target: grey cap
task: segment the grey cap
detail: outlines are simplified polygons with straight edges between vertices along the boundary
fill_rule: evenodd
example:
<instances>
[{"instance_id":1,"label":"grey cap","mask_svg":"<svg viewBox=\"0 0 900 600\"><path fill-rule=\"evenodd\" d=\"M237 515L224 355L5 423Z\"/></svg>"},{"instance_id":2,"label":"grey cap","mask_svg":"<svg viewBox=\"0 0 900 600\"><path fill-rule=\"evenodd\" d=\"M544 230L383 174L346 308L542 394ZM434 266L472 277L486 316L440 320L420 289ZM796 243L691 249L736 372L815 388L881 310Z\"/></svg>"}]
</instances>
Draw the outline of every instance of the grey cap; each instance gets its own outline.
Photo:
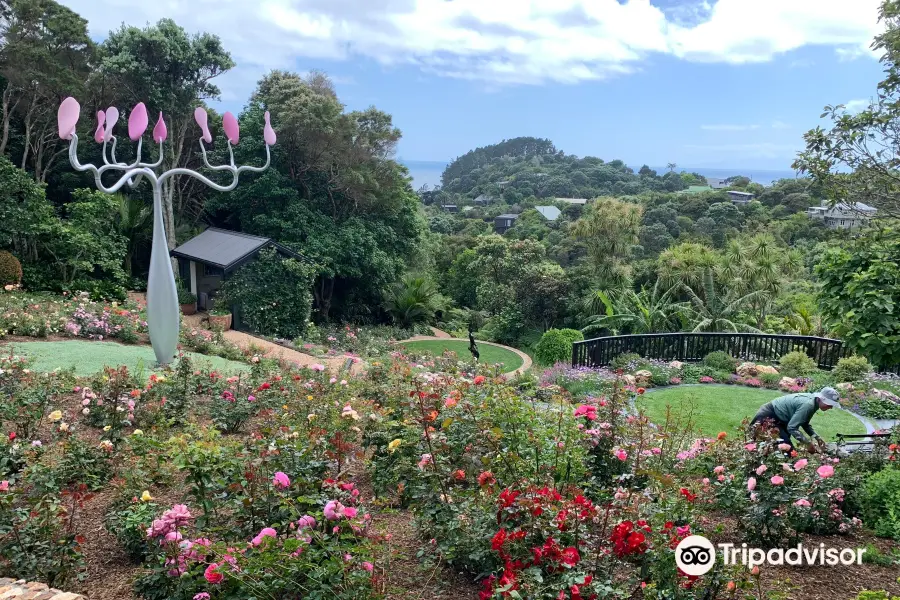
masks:
<instances>
[{"instance_id":1,"label":"grey cap","mask_svg":"<svg viewBox=\"0 0 900 600\"><path fill-rule=\"evenodd\" d=\"M834 407L840 405L840 395L838 391L831 387L825 387L816 394L816 397L820 399L824 404Z\"/></svg>"}]
</instances>

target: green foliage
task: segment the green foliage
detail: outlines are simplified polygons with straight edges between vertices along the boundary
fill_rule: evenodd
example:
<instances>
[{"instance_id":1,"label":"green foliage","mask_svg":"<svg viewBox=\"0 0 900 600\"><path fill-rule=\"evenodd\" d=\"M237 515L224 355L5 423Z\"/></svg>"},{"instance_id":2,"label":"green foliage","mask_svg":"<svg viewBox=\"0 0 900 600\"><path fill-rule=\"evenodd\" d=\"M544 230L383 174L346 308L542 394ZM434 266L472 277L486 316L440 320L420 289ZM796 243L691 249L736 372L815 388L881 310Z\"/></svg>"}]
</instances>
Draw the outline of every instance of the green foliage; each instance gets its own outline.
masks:
<instances>
[{"instance_id":1,"label":"green foliage","mask_svg":"<svg viewBox=\"0 0 900 600\"><path fill-rule=\"evenodd\" d=\"M156 503L146 502L134 497L134 499L123 499L112 505L106 515L105 526L108 532L114 535L132 562L139 563L152 551L147 536L147 530L155 517L161 513L160 507Z\"/></svg>"},{"instance_id":2,"label":"green foliage","mask_svg":"<svg viewBox=\"0 0 900 600\"><path fill-rule=\"evenodd\" d=\"M180 305L196 304L197 298L195 294L191 293L183 284L180 280L177 283L177 289L178 301Z\"/></svg>"},{"instance_id":3,"label":"green foliage","mask_svg":"<svg viewBox=\"0 0 900 600\"><path fill-rule=\"evenodd\" d=\"M900 597L896 596L890 595L885 591L877 591L863 590L857 595L856 600L900 600ZM865 563L865 555L863 555Z\"/></svg>"},{"instance_id":4,"label":"green foliage","mask_svg":"<svg viewBox=\"0 0 900 600\"><path fill-rule=\"evenodd\" d=\"M900 270L897 266L897 258L900 254L900 232L892 228L867 231L847 241L842 246L827 246L816 264L815 271L822 286L819 296L819 303L823 313L848 346L858 353L867 357L877 366L889 366L900 364L900 323L895 315L900 299Z\"/></svg>"},{"instance_id":5,"label":"green foliage","mask_svg":"<svg viewBox=\"0 0 900 600\"><path fill-rule=\"evenodd\" d=\"M724 351L715 351L706 355L703 359L702 364L713 369L730 373L734 373L738 363L736 359L732 357Z\"/></svg>"},{"instance_id":6,"label":"green foliage","mask_svg":"<svg viewBox=\"0 0 900 600\"><path fill-rule=\"evenodd\" d=\"M292 258L282 258L275 249L267 249L260 252L257 259L238 269L223 285L223 292L229 305L240 307L242 321L254 332L291 339L302 334L309 320L312 303L311 287L314 274L313 267Z\"/></svg>"},{"instance_id":7,"label":"green foliage","mask_svg":"<svg viewBox=\"0 0 900 600\"><path fill-rule=\"evenodd\" d=\"M888 468L872 474L866 479L861 500L864 520L868 525L878 536L900 540L900 470L893 468Z\"/></svg>"},{"instance_id":8,"label":"green foliage","mask_svg":"<svg viewBox=\"0 0 900 600\"><path fill-rule=\"evenodd\" d=\"M638 353L623 353L613 358L610 365L612 369L619 370L632 371L646 364L646 362Z\"/></svg>"},{"instance_id":9,"label":"green foliage","mask_svg":"<svg viewBox=\"0 0 900 600\"><path fill-rule=\"evenodd\" d=\"M808 375L816 371L817 367L815 361L802 351L794 351L786 354L779 359L779 370L782 375L794 378Z\"/></svg>"},{"instance_id":10,"label":"green foliage","mask_svg":"<svg viewBox=\"0 0 900 600\"><path fill-rule=\"evenodd\" d=\"M580 341L584 339L583 335L580 331L571 329L549 329L542 336L535 348L535 356L541 364L550 365L560 362L566 362L571 361L572 353L572 346L575 341Z\"/></svg>"},{"instance_id":11,"label":"green foliage","mask_svg":"<svg viewBox=\"0 0 900 600\"><path fill-rule=\"evenodd\" d=\"M446 300L439 292L435 284L427 277L409 275L386 291L385 309L397 326L411 328L418 324L425 324L433 322L436 313L446 307Z\"/></svg>"},{"instance_id":12,"label":"green foliage","mask_svg":"<svg viewBox=\"0 0 900 600\"><path fill-rule=\"evenodd\" d=\"M62 449L63 453L61 458L53 469L53 478L58 486L83 486L87 489L93 491L99 490L108 482L112 475L112 467L109 454L111 450L110 446L99 447L78 437L70 436L64 441Z\"/></svg>"},{"instance_id":13,"label":"green foliage","mask_svg":"<svg viewBox=\"0 0 900 600\"><path fill-rule=\"evenodd\" d=\"M0 251L0 286L11 285L19 285L22 280L22 266L18 259L10 253L6 251Z\"/></svg>"},{"instance_id":14,"label":"green foliage","mask_svg":"<svg viewBox=\"0 0 900 600\"><path fill-rule=\"evenodd\" d=\"M872 368L867 359L863 356L852 356L839 359L838 363L831 372L835 381L840 382L854 382L864 378L867 374L871 372Z\"/></svg>"}]
</instances>

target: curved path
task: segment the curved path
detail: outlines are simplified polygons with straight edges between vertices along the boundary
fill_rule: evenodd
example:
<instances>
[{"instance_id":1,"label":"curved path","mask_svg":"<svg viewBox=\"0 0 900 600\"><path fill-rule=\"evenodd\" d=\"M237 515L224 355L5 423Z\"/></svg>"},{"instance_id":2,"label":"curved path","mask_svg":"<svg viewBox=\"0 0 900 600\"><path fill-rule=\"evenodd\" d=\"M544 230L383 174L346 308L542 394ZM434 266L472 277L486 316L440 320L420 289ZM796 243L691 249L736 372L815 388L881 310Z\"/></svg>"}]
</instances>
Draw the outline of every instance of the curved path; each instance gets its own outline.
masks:
<instances>
[{"instance_id":1,"label":"curved path","mask_svg":"<svg viewBox=\"0 0 900 600\"><path fill-rule=\"evenodd\" d=\"M526 354L518 349L495 343L477 340L478 345L488 345L497 347L511 352L519 356L522 361L522 364L518 369L502 374L506 377L513 377L519 373L523 373L532 367L532 359ZM427 336L417 335L407 339L396 342L400 344L407 342L424 341L459 341L467 344L470 340L458 338L451 338L448 334L446 337L442 336Z\"/></svg>"}]
</instances>

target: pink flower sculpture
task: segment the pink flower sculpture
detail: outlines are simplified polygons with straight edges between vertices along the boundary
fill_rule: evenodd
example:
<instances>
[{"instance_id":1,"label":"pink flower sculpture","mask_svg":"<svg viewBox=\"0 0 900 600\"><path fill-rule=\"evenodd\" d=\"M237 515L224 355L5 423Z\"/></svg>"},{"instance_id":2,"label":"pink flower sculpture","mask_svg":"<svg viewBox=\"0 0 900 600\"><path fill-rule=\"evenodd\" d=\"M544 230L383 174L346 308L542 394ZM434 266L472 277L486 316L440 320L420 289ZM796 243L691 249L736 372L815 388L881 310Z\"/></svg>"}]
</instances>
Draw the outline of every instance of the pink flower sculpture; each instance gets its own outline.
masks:
<instances>
[{"instance_id":1,"label":"pink flower sculpture","mask_svg":"<svg viewBox=\"0 0 900 600\"><path fill-rule=\"evenodd\" d=\"M104 127L105 121L106 116L104 111L101 110L97 112L97 127L95 132L94 137L95 142L102 143L104 139L105 135Z\"/></svg>"},{"instance_id":2,"label":"pink flower sculpture","mask_svg":"<svg viewBox=\"0 0 900 600\"><path fill-rule=\"evenodd\" d=\"M60 105L58 111L58 120L59 138L66 140L71 139L75 132L75 128L80 115L80 106L76 99L67 96Z\"/></svg>"},{"instance_id":3,"label":"pink flower sculpture","mask_svg":"<svg viewBox=\"0 0 900 600\"><path fill-rule=\"evenodd\" d=\"M212 143L212 138L208 126L208 116L206 110L201 107L197 107L194 112L194 116L195 120L200 127L202 132L201 139L207 143Z\"/></svg>"},{"instance_id":4,"label":"pink flower sculpture","mask_svg":"<svg viewBox=\"0 0 900 600\"><path fill-rule=\"evenodd\" d=\"M267 110L264 115L265 122L264 131L264 140L266 144L270 146L276 144L276 136L275 132L271 126L270 121L270 114Z\"/></svg>"},{"instance_id":5,"label":"pink flower sculpture","mask_svg":"<svg viewBox=\"0 0 900 600\"><path fill-rule=\"evenodd\" d=\"M114 127L118 121L119 115L118 109L114 107L109 107L106 111L106 123L104 141L110 141L113 135L113 131Z\"/></svg>"},{"instance_id":6,"label":"pink flower sculpture","mask_svg":"<svg viewBox=\"0 0 900 600\"><path fill-rule=\"evenodd\" d=\"M234 115L230 112L226 112L223 116L223 128L228 139L231 143L236 145L239 141L239 127L238 122Z\"/></svg>"},{"instance_id":7,"label":"pink flower sculpture","mask_svg":"<svg viewBox=\"0 0 900 600\"><path fill-rule=\"evenodd\" d=\"M163 142L167 137L167 127L165 122L163 118L163 113L160 111L158 120L152 132L154 142L159 143Z\"/></svg>"},{"instance_id":8,"label":"pink flower sculpture","mask_svg":"<svg viewBox=\"0 0 900 600\"><path fill-rule=\"evenodd\" d=\"M146 107L143 102L139 102L132 110L128 120L128 127L129 137L132 141L136 141L142 137L147 128L149 121Z\"/></svg>"}]
</instances>

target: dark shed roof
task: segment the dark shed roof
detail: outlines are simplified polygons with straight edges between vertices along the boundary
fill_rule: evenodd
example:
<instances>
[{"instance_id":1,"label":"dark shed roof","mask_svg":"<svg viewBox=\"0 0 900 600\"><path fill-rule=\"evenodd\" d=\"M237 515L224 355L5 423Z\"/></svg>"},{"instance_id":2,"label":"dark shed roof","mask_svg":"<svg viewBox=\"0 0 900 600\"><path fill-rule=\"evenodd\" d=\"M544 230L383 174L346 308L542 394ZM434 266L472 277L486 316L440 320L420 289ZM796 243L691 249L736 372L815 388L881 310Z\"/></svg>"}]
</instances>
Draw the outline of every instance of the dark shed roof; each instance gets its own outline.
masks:
<instances>
[{"instance_id":1,"label":"dark shed roof","mask_svg":"<svg viewBox=\"0 0 900 600\"><path fill-rule=\"evenodd\" d=\"M273 245L282 253L295 258L303 258L298 254L278 244L269 238L214 228L209 228L200 234L171 251L171 255L222 268L228 270L240 264L266 246Z\"/></svg>"}]
</instances>

